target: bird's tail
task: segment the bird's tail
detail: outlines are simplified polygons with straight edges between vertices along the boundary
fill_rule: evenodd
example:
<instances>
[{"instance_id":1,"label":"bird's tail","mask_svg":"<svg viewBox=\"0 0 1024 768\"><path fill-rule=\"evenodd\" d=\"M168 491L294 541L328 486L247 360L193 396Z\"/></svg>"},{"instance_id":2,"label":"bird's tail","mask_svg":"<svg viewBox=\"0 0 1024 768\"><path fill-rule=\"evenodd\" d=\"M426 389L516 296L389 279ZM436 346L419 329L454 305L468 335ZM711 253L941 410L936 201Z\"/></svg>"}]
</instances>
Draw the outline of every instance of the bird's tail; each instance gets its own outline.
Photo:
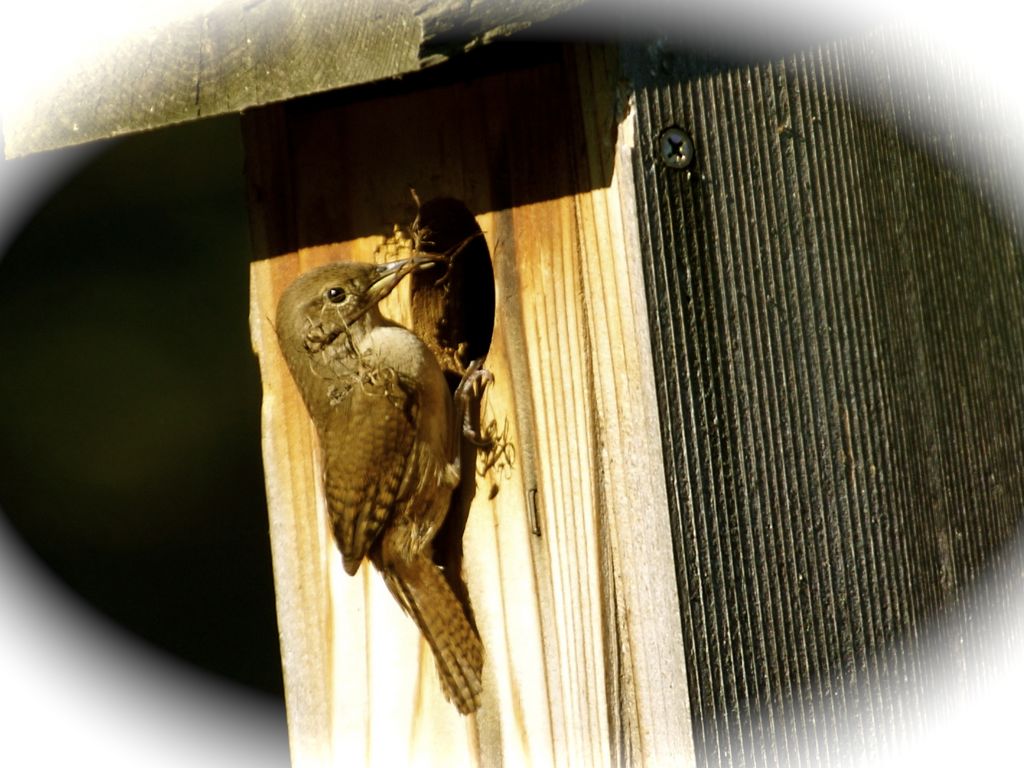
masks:
<instances>
[{"instance_id":1,"label":"bird's tail","mask_svg":"<svg viewBox=\"0 0 1024 768\"><path fill-rule=\"evenodd\" d=\"M417 554L411 562L403 562L381 570L388 587L399 602L416 622L433 652L444 694L464 715L479 709L482 686L483 650L480 638L469 622L463 609L441 571L425 554Z\"/></svg>"}]
</instances>

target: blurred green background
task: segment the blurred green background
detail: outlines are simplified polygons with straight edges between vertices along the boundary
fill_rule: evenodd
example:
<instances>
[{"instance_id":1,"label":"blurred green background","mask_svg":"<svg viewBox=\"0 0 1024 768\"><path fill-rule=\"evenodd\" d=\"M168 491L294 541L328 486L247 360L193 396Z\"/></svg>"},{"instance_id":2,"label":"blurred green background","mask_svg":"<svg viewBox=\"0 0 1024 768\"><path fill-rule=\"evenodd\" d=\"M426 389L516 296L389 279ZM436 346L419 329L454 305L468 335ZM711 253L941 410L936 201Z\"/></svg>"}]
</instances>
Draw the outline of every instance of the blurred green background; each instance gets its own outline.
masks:
<instances>
[{"instance_id":1,"label":"blurred green background","mask_svg":"<svg viewBox=\"0 0 1024 768\"><path fill-rule=\"evenodd\" d=\"M249 241L238 116L197 121L88 148L61 150L71 163L85 159L83 167L36 211L0 259L0 507L33 550L74 590L112 619L173 654L259 690L280 696L281 680L259 436L260 384L247 326ZM13 163L43 162L30 156Z\"/></svg>"}]
</instances>

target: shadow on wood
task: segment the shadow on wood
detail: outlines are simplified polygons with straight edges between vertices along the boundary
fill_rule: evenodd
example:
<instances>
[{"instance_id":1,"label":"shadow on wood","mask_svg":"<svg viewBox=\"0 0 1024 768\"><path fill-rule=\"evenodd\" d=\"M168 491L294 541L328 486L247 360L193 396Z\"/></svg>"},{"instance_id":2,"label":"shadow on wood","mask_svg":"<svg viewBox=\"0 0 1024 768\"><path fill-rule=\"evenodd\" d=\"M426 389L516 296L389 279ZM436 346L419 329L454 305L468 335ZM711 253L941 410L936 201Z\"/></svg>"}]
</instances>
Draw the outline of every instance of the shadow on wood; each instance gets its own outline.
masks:
<instances>
[{"instance_id":1,"label":"shadow on wood","mask_svg":"<svg viewBox=\"0 0 1024 768\"><path fill-rule=\"evenodd\" d=\"M581 168L579 151L586 139L580 133L580 89L586 90L594 84L576 81L574 70L564 67L562 46L501 44L458 63L444 65L404 80L318 95L245 113L245 125L252 206L259 214L256 256L262 258L293 252L301 248L391 233L395 223L410 223L417 210L407 191L412 186L423 201L439 197L455 197L475 215L512 209L605 187L610 183L617 117L607 109L597 115L602 133L587 145L592 162Z\"/></svg>"}]
</instances>

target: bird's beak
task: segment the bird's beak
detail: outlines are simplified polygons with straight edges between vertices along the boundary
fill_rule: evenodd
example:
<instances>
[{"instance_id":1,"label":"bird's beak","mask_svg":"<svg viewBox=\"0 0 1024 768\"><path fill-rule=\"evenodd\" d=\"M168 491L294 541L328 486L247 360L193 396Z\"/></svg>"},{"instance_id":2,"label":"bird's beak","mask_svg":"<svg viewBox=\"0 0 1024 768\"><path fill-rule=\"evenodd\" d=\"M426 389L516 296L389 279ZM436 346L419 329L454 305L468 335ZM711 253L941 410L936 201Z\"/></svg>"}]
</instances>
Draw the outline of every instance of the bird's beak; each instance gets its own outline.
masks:
<instances>
[{"instance_id":1,"label":"bird's beak","mask_svg":"<svg viewBox=\"0 0 1024 768\"><path fill-rule=\"evenodd\" d=\"M377 303L387 296L401 281L404 277L414 272L431 267L438 263L443 263L443 258L419 254L412 257L383 264L376 267L377 276L366 293L371 303Z\"/></svg>"}]
</instances>

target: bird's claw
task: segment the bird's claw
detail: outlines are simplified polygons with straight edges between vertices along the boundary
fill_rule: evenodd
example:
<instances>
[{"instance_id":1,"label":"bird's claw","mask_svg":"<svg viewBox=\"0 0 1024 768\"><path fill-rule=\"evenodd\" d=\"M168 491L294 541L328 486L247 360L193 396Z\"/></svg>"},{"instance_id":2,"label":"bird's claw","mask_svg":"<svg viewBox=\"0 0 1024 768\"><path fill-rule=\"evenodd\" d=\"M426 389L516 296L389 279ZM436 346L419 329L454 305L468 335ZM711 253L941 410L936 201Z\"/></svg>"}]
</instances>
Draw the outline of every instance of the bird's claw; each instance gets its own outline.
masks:
<instances>
[{"instance_id":1,"label":"bird's claw","mask_svg":"<svg viewBox=\"0 0 1024 768\"><path fill-rule=\"evenodd\" d=\"M462 413L462 433L464 438L477 447L486 448L491 446L492 440L481 433L473 427L470 421L472 409L468 407L472 399L479 401L482 397L487 386L494 383L494 376L490 371L482 367L483 359L476 359L469 364L456 390L455 397L459 409Z\"/></svg>"}]
</instances>

